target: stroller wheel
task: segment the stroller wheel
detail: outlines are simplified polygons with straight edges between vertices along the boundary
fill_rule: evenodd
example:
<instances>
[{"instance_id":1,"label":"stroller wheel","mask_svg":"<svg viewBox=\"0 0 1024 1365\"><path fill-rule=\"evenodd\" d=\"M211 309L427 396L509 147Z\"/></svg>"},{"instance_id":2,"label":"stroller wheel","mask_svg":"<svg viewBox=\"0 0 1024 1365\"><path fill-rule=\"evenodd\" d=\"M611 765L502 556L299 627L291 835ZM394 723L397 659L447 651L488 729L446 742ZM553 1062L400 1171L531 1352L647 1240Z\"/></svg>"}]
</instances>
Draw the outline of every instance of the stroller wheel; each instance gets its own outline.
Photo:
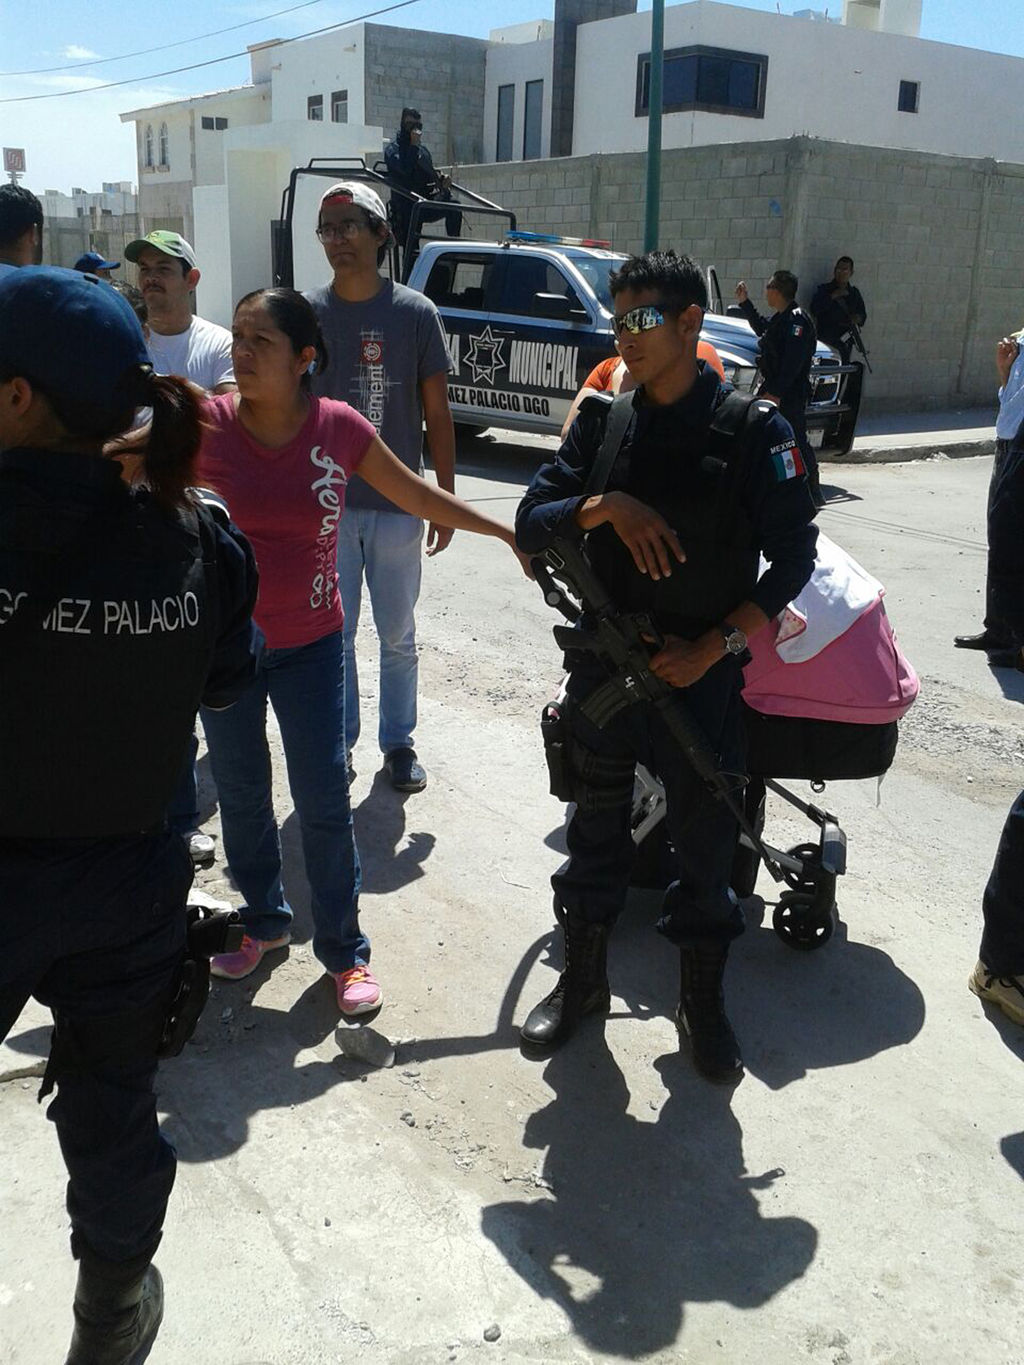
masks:
<instances>
[{"instance_id":1,"label":"stroller wheel","mask_svg":"<svg viewBox=\"0 0 1024 1365\"><path fill-rule=\"evenodd\" d=\"M818 844L804 843L795 846L787 850L789 856L812 866L820 868L821 850ZM795 890L806 892L815 888L815 882L813 873L799 873L784 869L783 876L788 885Z\"/></svg>"},{"instance_id":2,"label":"stroller wheel","mask_svg":"<svg viewBox=\"0 0 1024 1365\"><path fill-rule=\"evenodd\" d=\"M781 940L794 949L809 951L819 948L831 938L835 925L835 906L830 907L827 917L822 918L821 912L813 909L814 895L800 891L787 891L782 894L773 914L773 928Z\"/></svg>"}]
</instances>

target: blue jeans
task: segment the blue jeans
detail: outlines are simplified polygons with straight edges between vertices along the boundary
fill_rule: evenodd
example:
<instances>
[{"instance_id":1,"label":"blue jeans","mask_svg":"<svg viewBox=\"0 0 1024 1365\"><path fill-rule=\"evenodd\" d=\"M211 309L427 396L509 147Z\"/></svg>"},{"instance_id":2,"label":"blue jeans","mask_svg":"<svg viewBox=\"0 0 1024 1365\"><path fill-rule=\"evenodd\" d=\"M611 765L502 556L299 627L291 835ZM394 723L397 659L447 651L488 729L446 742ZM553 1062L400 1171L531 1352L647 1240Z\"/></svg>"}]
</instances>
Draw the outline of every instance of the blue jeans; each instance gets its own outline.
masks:
<instances>
[{"instance_id":1,"label":"blue jeans","mask_svg":"<svg viewBox=\"0 0 1024 1365\"><path fill-rule=\"evenodd\" d=\"M198 737L193 727L185 763L168 811L168 822L173 831L180 835L185 835L196 829L199 824L198 779L196 765L198 750Z\"/></svg>"},{"instance_id":2,"label":"blue jeans","mask_svg":"<svg viewBox=\"0 0 1024 1365\"><path fill-rule=\"evenodd\" d=\"M355 638L359 620L364 572L374 621L380 641L380 690L378 740L382 753L412 746L417 717L418 665L415 642L415 608L421 584L423 522L404 513L355 508L346 510L339 523L338 570L344 612L346 744L351 751L360 734L358 681L355 654Z\"/></svg>"},{"instance_id":3,"label":"blue jeans","mask_svg":"<svg viewBox=\"0 0 1024 1365\"><path fill-rule=\"evenodd\" d=\"M245 902L240 912L248 934L256 939L273 939L288 931L293 915L283 889L280 838L272 802L271 760L266 733L267 701L271 702L281 731L290 789L299 823L314 924L313 952L329 972L339 972L369 960L370 947L358 924L358 896L361 880L348 792L344 735L344 659L341 632L336 632L303 647L266 650L255 681L235 705L225 711L201 711L221 812L223 842L229 871Z\"/></svg>"}]
</instances>

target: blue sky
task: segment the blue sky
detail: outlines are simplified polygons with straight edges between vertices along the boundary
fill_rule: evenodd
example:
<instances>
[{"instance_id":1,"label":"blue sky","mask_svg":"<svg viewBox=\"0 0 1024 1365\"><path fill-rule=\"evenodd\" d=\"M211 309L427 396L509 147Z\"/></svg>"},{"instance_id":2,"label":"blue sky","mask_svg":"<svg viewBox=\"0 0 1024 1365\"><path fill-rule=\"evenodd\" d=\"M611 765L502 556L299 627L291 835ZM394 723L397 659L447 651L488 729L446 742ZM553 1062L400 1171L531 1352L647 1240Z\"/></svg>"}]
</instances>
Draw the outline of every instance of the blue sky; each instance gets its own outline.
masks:
<instances>
[{"instance_id":1,"label":"blue sky","mask_svg":"<svg viewBox=\"0 0 1024 1365\"><path fill-rule=\"evenodd\" d=\"M60 65L94 56L106 58L193 37L258 18L263 21L235 32L109 64L30 76L0 74L0 99L78 88L83 92L67 98L0 104L0 144L26 147L28 168L25 183L34 189L98 188L103 180L135 179L134 134L117 119L120 111L246 81L249 62L240 59L173 76L155 75L172 68L243 50L247 44L274 37L288 37L365 14L388 0L316 0L294 13L265 21L261 18L297 0L245 0L241 3L211 5L208 0L176 0L175 6L138 11L104 0L85 6L78 0L37 0L36 4L4 5L0 18L0 70L7 73ZM922 38L1024 56L1024 7L1012 0L923 0ZM374 21L485 37L491 28L552 16L553 0L420 0ZM787 13L803 7L825 7L819 0L749 0L745 7ZM1008 117L1020 118L1019 92L1006 91ZM90 90L101 81L129 80L133 83L114 90ZM830 0L832 9L841 14L842 0ZM650 10L650 0L640 0L640 10Z\"/></svg>"}]
</instances>

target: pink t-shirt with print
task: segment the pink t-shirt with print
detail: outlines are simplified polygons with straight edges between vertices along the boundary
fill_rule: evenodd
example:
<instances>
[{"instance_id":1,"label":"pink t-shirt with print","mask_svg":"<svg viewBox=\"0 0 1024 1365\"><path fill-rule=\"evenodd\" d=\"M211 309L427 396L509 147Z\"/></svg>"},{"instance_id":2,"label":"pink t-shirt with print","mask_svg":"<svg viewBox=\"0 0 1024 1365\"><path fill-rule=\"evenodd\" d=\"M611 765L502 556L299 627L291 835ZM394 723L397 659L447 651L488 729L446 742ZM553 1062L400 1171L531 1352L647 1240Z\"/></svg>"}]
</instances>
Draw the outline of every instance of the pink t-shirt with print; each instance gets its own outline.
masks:
<instances>
[{"instance_id":1,"label":"pink t-shirt with print","mask_svg":"<svg viewBox=\"0 0 1024 1365\"><path fill-rule=\"evenodd\" d=\"M342 627L343 617L336 567L337 528L344 506L347 480L360 464L375 434L373 426L345 402L312 397L308 419L297 436L285 447L270 450L254 441L237 417L235 393L208 398L204 406L205 432L199 459L199 482L224 496L232 519L250 540L260 571L259 594L254 614L270 648L293 648L311 643Z\"/></svg>"}]
</instances>

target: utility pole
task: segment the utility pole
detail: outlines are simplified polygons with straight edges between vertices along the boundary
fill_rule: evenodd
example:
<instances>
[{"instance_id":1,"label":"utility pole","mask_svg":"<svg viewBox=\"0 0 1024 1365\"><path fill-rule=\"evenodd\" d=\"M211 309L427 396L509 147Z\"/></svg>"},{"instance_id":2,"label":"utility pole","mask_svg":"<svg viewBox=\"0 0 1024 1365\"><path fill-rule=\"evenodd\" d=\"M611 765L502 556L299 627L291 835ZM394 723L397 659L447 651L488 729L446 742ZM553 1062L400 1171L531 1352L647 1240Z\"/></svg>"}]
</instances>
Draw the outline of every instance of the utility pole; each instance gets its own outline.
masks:
<instances>
[{"instance_id":1,"label":"utility pole","mask_svg":"<svg viewBox=\"0 0 1024 1365\"><path fill-rule=\"evenodd\" d=\"M644 251L655 250L658 244L660 213L664 42L664 0L653 0L648 102L648 139Z\"/></svg>"}]
</instances>

